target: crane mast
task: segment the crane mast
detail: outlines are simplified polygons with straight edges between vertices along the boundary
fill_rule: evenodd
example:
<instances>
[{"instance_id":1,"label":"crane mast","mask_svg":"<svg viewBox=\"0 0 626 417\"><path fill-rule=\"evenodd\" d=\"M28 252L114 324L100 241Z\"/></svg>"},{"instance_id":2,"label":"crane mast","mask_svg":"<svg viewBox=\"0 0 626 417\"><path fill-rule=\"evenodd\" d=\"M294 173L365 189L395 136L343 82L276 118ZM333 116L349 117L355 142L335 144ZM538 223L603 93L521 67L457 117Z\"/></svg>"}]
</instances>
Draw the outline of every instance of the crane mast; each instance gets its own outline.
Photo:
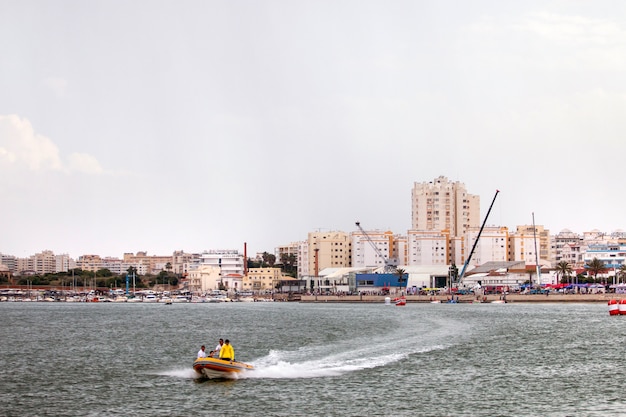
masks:
<instances>
[{"instance_id":1,"label":"crane mast","mask_svg":"<svg viewBox=\"0 0 626 417\"><path fill-rule=\"evenodd\" d=\"M479 239L485 226L487 220L494 204L497 196L500 190L496 190L496 192L494 196L490 206L487 212L484 220L479 231L478 235L475 240L467 259L464 264L460 274L458 278L458 282L461 283L463 278L465 274L466 269L476 248Z\"/></svg>"},{"instance_id":2,"label":"crane mast","mask_svg":"<svg viewBox=\"0 0 626 417\"><path fill-rule=\"evenodd\" d=\"M359 221L355 222L357 227L363 234L370 244L376 253L379 258L383 260L384 266L384 272L387 273L393 272L396 269L391 265L390 265L388 260L383 254L375 243L368 234L361 226Z\"/></svg>"}]
</instances>

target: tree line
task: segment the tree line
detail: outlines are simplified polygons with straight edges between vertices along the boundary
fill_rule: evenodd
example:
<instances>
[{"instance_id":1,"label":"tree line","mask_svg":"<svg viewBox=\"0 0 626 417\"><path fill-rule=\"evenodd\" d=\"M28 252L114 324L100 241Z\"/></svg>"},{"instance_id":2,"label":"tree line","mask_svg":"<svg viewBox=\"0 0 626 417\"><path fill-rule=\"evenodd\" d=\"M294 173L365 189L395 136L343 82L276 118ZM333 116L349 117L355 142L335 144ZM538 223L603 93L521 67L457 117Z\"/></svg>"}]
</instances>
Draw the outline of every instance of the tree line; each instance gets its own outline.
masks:
<instances>
[{"instance_id":1,"label":"tree line","mask_svg":"<svg viewBox=\"0 0 626 417\"><path fill-rule=\"evenodd\" d=\"M66 272L39 274L18 277L12 280L14 284L23 285L56 285L60 286L93 287L124 287L126 284L126 276L135 274L135 288L150 288L157 284L177 286L180 278L178 275L171 272L171 268L166 271L161 271L156 275L152 274L138 275L135 267L130 267L124 274L115 274L110 270L105 268L95 271L88 271L77 268L71 269ZM9 283L9 277L0 277L0 283ZM131 277L130 285L133 285Z\"/></svg>"}]
</instances>

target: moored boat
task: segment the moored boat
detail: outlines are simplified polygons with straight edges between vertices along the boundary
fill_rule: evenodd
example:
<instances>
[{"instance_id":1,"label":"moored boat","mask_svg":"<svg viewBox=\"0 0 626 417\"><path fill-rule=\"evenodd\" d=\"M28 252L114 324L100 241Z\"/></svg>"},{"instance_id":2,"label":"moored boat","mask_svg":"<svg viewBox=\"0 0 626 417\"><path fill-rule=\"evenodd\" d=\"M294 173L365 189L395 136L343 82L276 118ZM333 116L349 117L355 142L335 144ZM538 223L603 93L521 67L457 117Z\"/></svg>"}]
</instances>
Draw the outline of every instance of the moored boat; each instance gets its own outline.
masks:
<instances>
[{"instance_id":1,"label":"moored boat","mask_svg":"<svg viewBox=\"0 0 626 417\"><path fill-rule=\"evenodd\" d=\"M233 378L240 373L253 370L253 366L245 363L208 357L206 358L199 358L194 361L193 368L196 372L207 378Z\"/></svg>"},{"instance_id":2,"label":"moored boat","mask_svg":"<svg viewBox=\"0 0 626 417\"><path fill-rule=\"evenodd\" d=\"M158 302L158 299L156 295L154 294L148 294L143 298L143 302L149 302L154 303Z\"/></svg>"},{"instance_id":3,"label":"moored boat","mask_svg":"<svg viewBox=\"0 0 626 417\"><path fill-rule=\"evenodd\" d=\"M400 296L402 297L396 298L394 299L395 305L398 306L405 306L406 304L406 297L404 296Z\"/></svg>"},{"instance_id":4,"label":"moored boat","mask_svg":"<svg viewBox=\"0 0 626 417\"><path fill-rule=\"evenodd\" d=\"M177 295L171 300L175 303L187 303L190 301L188 297L184 295Z\"/></svg>"}]
</instances>

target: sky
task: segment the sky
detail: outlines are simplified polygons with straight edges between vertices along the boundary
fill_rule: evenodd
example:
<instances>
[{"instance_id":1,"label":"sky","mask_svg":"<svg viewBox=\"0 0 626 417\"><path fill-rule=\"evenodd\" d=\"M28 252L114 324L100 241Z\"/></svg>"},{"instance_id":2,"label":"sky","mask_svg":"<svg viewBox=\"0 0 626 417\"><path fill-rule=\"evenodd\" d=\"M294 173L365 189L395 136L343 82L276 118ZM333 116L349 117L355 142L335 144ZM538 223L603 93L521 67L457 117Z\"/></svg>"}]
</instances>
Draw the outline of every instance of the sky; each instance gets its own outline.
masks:
<instances>
[{"instance_id":1,"label":"sky","mask_svg":"<svg viewBox=\"0 0 626 417\"><path fill-rule=\"evenodd\" d=\"M402 235L411 227L411 191L415 182L429 182L440 176L464 183L469 193L481 196L481 221L496 191L500 190L487 224L514 228L534 222L555 234L564 229L580 233L594 229L609 233L626 227L623 169L626 149L626 1L531 1L270 0L266 1L160 0L0 0L0 253L24 258L46 249L76 257L86 254L120 257L126 252L147 251L149 255L167 255L176 250L194 253L215 249L233 249L273 253L276 246L304 240L313 231L355 231L356 220L367 230L389 230Z\"/></svg>"}]
</instances>

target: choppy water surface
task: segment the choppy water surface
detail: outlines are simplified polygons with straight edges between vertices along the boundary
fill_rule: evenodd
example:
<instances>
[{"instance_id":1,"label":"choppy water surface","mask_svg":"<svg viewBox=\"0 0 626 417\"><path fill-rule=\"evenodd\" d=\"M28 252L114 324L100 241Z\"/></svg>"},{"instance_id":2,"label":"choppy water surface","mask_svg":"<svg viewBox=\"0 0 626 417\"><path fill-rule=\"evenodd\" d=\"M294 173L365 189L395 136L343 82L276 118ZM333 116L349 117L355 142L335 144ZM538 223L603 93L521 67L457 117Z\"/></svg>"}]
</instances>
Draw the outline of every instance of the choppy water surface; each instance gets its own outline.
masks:
<instances>
[{"instance_id":1,"label":"choppy water surface","mask_svg":"<svg viewBox=\"0 0 626 417\"><path fill-rule=\"evenodd\" d=\"M410 304L405 307L365 304L232 303L216 304L158 304L0 303L0 415L79 416L133 415L138 416L282 416L305 415L344 416L531 416L618 415L624 412L625 354L626 317L610 317L605 304L462 304L456 305ZM256 370L236 380L198 380L191 366L201 343L212 349L220 336L232 340L238 359L256 365Z\"/></svg>"}]
</instances>

